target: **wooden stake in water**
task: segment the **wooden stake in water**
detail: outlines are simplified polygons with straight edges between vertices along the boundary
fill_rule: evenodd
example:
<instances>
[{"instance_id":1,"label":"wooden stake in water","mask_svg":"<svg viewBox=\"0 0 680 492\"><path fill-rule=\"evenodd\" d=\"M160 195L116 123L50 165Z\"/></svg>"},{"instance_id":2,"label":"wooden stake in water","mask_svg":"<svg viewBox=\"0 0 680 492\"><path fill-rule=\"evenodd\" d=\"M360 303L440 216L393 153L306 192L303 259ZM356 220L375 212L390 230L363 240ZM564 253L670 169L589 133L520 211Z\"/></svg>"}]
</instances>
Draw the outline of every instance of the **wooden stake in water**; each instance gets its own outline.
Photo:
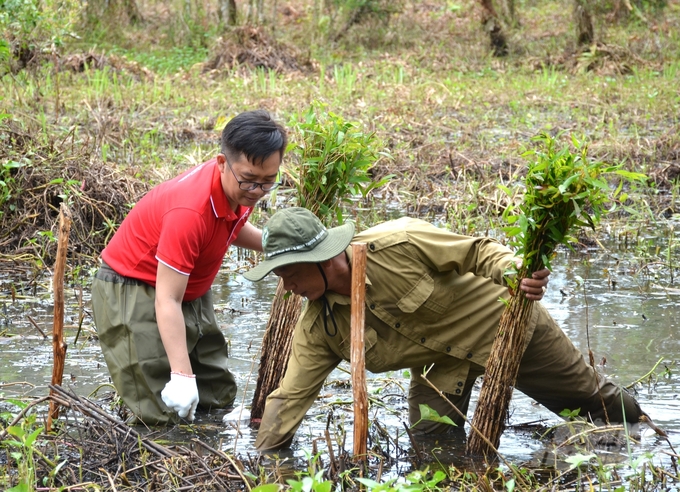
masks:
<instances>
[{"instance_id":1,"label":"wooden stake in water","mask_svg":"<svg viewBox=\"0 0 680 492\"><path fill-rule=\"evenodd\" d=\"M64 318L64 276L69 235L72 221L70 212L66 204L62 202L59 217L59 230L57 252L54 269L53 280L54 312L53 321L53 347L54 361L51 385L61 386L62 383L67 346L64 340L63 332ZM59 412L59 406L51 399L46 431L52 431L52 420L58 418Z\"/></svg>"},{"instance_id":2,"label":"wooden stake in water","mask_svg":"<svg viewBox=\"0 0 680 492\"><path fill-rule=\"evenodd\" d=\"M365 323L365 285L366 263L366 243L353 243L352 248L351 303L351 352L350 357L354 407L354 427L353 431L354 439L353 456L357 459L365 459L367 451L368 419L368 403L365 372L365 345L364 341Z\"/></svg>"}]
</instances>

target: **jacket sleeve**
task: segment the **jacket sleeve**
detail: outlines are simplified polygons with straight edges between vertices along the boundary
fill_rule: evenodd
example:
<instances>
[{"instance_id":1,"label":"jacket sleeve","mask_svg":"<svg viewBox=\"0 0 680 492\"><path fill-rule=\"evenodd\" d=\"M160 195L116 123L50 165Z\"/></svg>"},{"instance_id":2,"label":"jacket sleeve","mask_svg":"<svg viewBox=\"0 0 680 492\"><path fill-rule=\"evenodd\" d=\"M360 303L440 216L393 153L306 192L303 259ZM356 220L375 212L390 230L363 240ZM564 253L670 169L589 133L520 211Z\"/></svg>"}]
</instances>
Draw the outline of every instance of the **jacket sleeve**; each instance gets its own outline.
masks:
<instances>
[{"instance_id":1,"label":"jacket sleeve","mask_svg":"<svg viewBox=\"0 0 680 492\"><path fill-rule=\"evenodd\" d=\"M296 327L292 343L291 354L285 374L279 387L268 396L255 445L258 451L273 450L288 446L306 413L312 405L321 389L326 378L342 359L333 352L314 326L307 326L311 323L310 318L317 318L313 308L307 310Z\"/></svg>"},{"instance_id":2,"label":"jacket sleeve","mask_svg":"<svg viewBox=\"0 0 680 492\"><path fill-rule=\"evenodd\" d=\"M491 279L498 285L507 285L504 275L515 259L511 250L494 239L485 237L470 237L456 234L423 221L416 221L407 229L409 241L416 248L421 261L440 272L455 271L461 275L469 273L482 277Z\"/></svg>"}]
</instances>

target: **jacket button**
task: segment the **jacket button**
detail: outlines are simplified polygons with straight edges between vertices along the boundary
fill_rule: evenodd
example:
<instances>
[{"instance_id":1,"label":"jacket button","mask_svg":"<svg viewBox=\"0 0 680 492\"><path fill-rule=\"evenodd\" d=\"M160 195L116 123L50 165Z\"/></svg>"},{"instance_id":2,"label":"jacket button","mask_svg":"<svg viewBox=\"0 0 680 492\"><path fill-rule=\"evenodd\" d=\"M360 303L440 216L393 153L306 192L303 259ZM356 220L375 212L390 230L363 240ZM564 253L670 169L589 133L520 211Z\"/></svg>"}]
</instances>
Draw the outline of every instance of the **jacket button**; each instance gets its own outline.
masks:
<instances>
[{"instance_id":1,"label":"jacket button","mask_svg":"<svg viewBox=\"0 0 680 492\"><path fill-rule=\"evenodd\" d=\"M456 384L460 387L464 386L463 385L463 382L460 382L460 381Z\"/></svg>"},{"instance_id":2,"label":"jacket button","mask_svg":"<svg viewBox=\"0 0 680 492\"><path fill-rule=\"evenodd\" d=\"M374 249L375 251L375 246L372 242L369 246L369 249L373 251Z\"/></svg>"},{"instance_id":3,"label":"jacket button","mask_svg":"<svg viewBox=\"0 0 680 492\"><path fill-rule=\"evenodd\" d=\"M451 347L449 346L447 346L446 351L449 352L451 351Z\"/></svg>"},{"instance_id":4,"label":"jacket button","mask_svg":"<svg viewBox=\"0 0 680 492\"><path fill-rule=\"evenodd\" d=\"M426 339L424 336L422 339L421 337L421 343L425 343Z\"/></svg>"},{"instance_id":5,"label":"jacket button","mask_svg":"<svg viewBox=\"0 0 680 492\"><path fill-rule=\"evenodd\" d=\"M461 392L461 390L460 389L456 389L455 392L456 394L460 394Z\"/></svg>"},{"instance_id":6,"label":"jacket button","mask_svg":"<svg viewBox=\"0 0 680 492\"><path fill-rule=\"evenodd\" d=\"M395 325L396 328L400 328L400 326L401 326L399 322L398 321Z\"/></svg>"},{"instance_id":7,"label":"jacket button","mask_svg":"<svg viewBox=\"0 0 680 492\"><path fill-rule=\"evenodd\" d=\"M372 310L376 309L375 308L375 304L372 304L368 307Z\"/></svg>"},{"instance_id":8,"label":"jacket button","mask_svg":"<svg viewBox=\"0 0 680 492\"><path fill-rule=\"evenodd\" d=\"M467 358L472 358L473 354L472 353L468 353L467 356Z\"/></svg>"}]
</instances>

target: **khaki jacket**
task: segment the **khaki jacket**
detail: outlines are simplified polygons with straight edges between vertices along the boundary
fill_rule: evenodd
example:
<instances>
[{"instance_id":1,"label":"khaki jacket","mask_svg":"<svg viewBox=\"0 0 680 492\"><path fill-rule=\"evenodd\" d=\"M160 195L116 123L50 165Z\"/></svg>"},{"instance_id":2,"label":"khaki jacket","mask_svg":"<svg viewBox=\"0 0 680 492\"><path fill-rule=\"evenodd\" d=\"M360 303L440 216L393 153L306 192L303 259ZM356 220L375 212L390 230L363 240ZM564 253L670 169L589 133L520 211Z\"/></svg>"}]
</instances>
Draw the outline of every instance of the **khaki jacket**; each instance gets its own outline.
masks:
<instances>
[{"instance_id":1,"label":"khaki jacket","mask_svg":"<svg viewBox=\"0 0 680 492\"><path fill-rule=\"evenodd\" d=\"M513 260L513 252L493 239L461 236L418 219L402 218L376 226L354 236L354 241L367 244L365 356L367 370L376 373L406 368L411 368L412 384L417 383L424 366L434 365L427 378L445 393L460 394L466 380L470 363L486 366L504 304L498 300L509 296L504 274ZM350 297L327 291L326 295L333 315L324 314L323 301L309 302L295 329L291 355L285 375L279 388L268 397L255 446L261 450L287 446L320 391L327 376L341 361L350 359ZM527 342L531 337L535 323L535 315L530 324ZM351 247L345 251L351 261Z\"/></svg>"}]
</instances>

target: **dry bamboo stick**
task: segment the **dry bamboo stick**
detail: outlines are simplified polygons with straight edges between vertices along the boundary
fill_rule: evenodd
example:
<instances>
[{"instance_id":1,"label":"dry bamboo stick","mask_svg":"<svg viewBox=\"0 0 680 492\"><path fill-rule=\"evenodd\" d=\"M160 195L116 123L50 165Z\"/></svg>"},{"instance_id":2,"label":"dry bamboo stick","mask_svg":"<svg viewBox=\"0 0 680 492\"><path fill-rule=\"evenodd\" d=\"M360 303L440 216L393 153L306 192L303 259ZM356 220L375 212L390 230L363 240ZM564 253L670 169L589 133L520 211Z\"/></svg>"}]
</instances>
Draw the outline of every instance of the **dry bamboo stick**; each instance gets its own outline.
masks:
<instances>
[{"instance_id":1,"label":"dry bamboo stick","mask_svg":"<svg viewBox=\"0 0 680 492\"><path fill-rule=\"evenodd\" d=\"M353 243L352 248L351 303L351 371L354 405L354 428L353 432L354 440L353 454L355 459L365 459L367 450L368 422L368 403L365 372L365 344L364 340L365 324L365 286L366 264L366 243Z\"/></svg>"},{"instance_id":2,"label":"dry bamboo stick","mask_svg":"<svg viewBox=\"0 0 680 492\"><path fill-rule=\"evenodd\" d=\"M58 244L53 277L54 314L53 319L53 345L54 363L51 384L59 387L62 383L67 346L63 338L64 315L64 276L69 235L72 221L70 211L66 203L62 202L60 207ZM58 418L59 412L59 405L51 399L49 413L47 421L47 431L50 432L52 428L52 421Z\"/></svg>"},{"instance_id":3,"label":"dry bamboo stick","mask_svg":"<svg viewBox=\"0 0 680 492\"><path fill-rule=\"evenodd\" d=\"M29 315L27 317L30 323L35 327L37 331L39 331L43 338L44 339L48 338L47 337L47 336L34 319Z\"/></svg>"},{"instance_id":4,"label":"dry bamboo stick","mask_svg":"<svg viewBox=\"0 0 680 492\"><path fill-rule=\"evenodd\" d=\"M125 438L129 436L140 442L143 447L157 456L165 458L178 457L177 453L164 446L144 437L132 428L114 418L96 405L87 400L67 391L62 386L50 385L52 398L58 399L62 399L69 403L73 409L87 416L107 424L106 427L121 436Z\"/></svg>"}]
</instances>

